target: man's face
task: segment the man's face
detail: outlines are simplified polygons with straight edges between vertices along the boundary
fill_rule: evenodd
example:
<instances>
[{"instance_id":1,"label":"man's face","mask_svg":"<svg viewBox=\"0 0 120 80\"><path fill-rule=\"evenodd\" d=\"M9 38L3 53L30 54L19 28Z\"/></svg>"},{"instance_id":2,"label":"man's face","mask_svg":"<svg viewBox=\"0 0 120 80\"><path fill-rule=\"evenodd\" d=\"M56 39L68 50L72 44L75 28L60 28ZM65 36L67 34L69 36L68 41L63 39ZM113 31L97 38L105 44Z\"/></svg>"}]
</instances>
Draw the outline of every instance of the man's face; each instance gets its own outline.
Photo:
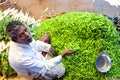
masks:
<instances>
[{"instance_id":1,"label":"man's face","mask_svg":"<svg viewBox=\"0 0 120 80\"><path fill-rule=\"evenodd\" d=\"M17 37L17 38L16 42L24 44L28 44L28 43L32 42L32 36L31 36L29 31L26 27L22 26L16 31Z\"/></svg>"}]
</instances>

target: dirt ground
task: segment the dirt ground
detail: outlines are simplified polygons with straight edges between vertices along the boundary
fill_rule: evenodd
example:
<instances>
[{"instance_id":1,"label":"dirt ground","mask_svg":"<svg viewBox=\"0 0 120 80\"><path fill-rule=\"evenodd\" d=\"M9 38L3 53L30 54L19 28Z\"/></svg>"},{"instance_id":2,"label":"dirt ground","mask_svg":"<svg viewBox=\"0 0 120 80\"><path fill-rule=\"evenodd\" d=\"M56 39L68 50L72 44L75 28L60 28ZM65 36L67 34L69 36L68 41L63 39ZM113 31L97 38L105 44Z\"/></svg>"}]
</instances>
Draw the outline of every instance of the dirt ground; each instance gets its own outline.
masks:
<instances>
[{"instance_id":1,"label":"dirt ground","mask_svg":"<svg viewBox=\"0 0 120 80\"><path fill-rule=\"evenodd\" d=\"M82 12L93 12L103 14L110 16L120 16L120 2L119 4L117 3L113 5L110 4L109 0L7 0L8 2L8 4L5 4L3 5L7 7L4 7L0 5L0 10L6 9L7 8L11 6L11 7L15 7L16 9L23 10L24 13L28 12L30 16L36 18L34 19L39 19L43 20L47 18L53 17L62 13L69 12L77 11ZM114 2L117 1L119 0L115 0Z\"/></svg>"},{"instance_id":2,"label":"dirt ground","mask_svg":"<svg viewBox=\"0 0 120 80\"><path fill-rule=\"evenodd\" d=\"M8 78L5 77L5 76L1 76L3 77L0 77L0 80L28 80L30 79L26 79L21 77L16 76L12 76Z\"/></svg>"},{"instance_id":3,"label":"dirt ground","mask_svg":"<svg viewBox=\"0 0 120 80\"><path fill-rule=\"evenodd\" d=\"M51 17L53 17L62 13L68 12L79 11L91 11L89 12L93 11L93 1L91 0L53 0L55 1L51 0L7 0L11 3L7 3L10 4L11 7L16 7L14 8L21 10L19 9L23 10L24 13L26 13L26 12L30 14L30 16L34 16L35 19L41 19L41 20ZM8 4L6 8L10 7L9 6Z\"/></svg>"}]
</instances>

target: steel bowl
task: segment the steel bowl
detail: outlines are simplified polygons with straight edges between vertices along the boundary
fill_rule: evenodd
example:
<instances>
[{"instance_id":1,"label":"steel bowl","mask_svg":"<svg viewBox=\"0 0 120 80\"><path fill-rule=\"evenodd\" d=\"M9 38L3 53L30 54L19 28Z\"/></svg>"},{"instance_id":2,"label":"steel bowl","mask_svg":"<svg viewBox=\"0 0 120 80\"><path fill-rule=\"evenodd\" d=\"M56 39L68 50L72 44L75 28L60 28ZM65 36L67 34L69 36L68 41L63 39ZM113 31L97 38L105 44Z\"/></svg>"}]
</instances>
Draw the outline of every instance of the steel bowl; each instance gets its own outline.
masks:
<instances>
[{"instance_id":1,"label":"steel bowl","mask_svg":"<svg viewBox=\"0 0 120 80\"><path fill-rule=\"evenodd\" d=\"M104 73L104 72L108 72L110 70L111 66L111 60L109 56L106 52L102 52L97 58L95 63L97 70Z\"/></svg>"}]
</instances>

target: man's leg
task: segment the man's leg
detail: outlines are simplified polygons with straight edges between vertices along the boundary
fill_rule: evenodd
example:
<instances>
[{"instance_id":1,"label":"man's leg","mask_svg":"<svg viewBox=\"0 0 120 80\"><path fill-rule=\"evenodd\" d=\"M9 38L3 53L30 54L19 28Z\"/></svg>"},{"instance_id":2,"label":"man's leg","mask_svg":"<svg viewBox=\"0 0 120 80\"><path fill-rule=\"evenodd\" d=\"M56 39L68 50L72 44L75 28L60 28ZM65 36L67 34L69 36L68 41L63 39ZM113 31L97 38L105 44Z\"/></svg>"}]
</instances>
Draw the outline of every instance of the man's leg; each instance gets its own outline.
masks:
<instances>
[{"instance_id":1,"label":"man's leg","mask_svg":"<svg viewBox=\"0 0 120 80\"><path fill-rule=\"evenodd\" d=\"M65 73L65 68L61 62L60 64L53 68L52 70L45 74L46 78L51 79L57 78L55 79L62 77ZM39 38L39 40L50 44L50 36L47 34L43 35L43 36ZM42 52L42 53L44 57L48 55L45 54L48 52Z\"/></svg>"},{"instance_id":2,"label":"man's leg","mask_svg":"<svg viewBox=\"0 0 120 80\"><path fill-rule=\"evenodd\" d=\"M54 67L54 68L47 72L46 73L44 77L48 79L53 79L51 80L56 79L58 79L64 75L65 73L65 68L62 63L58 65Z\"/></svg>"},{"instance_id":3,"label":"man's leg","mask_svg":"<svg viewBox=\"0 0 120 80\"><path fill-rule=\"evenodd\" d=\"M50 36L47 34L45 34L39 38L39 40L45 42L45 43L49 43L50 45Z\"/></svg>"},{"instance_id":4,"label":"man's leg","mask_svg":"<svg viewBox=\"0 0 120 80\"><path fill-rule=\"evenodd\" d=\"M50 45L50 36L47 34L45 34L39 38L39 40L45 42L45 43L49 43ZM48 52L42 52L42 55L45 57L47 53Z\"/></svg>"}]
</instances>

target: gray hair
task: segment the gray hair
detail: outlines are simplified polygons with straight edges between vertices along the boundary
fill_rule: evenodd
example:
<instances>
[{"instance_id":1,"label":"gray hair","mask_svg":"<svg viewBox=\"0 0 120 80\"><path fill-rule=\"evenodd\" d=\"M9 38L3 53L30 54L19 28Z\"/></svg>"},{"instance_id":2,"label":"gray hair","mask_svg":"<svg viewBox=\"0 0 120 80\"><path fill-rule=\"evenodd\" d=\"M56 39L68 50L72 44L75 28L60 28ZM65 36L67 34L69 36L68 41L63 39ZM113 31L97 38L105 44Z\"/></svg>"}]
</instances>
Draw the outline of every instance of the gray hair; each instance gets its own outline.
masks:
<instances>
[{"instance_id":1,"label":"gray hair","mask_svg":"<svg viewBox=\"0 0 120 80\"><path fill-rule=\"evenodd\" d=\"M12 40L17 37L16 33L15 32L22 26L24 26L21 22L17 21L13 21L9 23L8 24L6 30L7 35L12 38Z\"/></svg>"}]
</instances>

